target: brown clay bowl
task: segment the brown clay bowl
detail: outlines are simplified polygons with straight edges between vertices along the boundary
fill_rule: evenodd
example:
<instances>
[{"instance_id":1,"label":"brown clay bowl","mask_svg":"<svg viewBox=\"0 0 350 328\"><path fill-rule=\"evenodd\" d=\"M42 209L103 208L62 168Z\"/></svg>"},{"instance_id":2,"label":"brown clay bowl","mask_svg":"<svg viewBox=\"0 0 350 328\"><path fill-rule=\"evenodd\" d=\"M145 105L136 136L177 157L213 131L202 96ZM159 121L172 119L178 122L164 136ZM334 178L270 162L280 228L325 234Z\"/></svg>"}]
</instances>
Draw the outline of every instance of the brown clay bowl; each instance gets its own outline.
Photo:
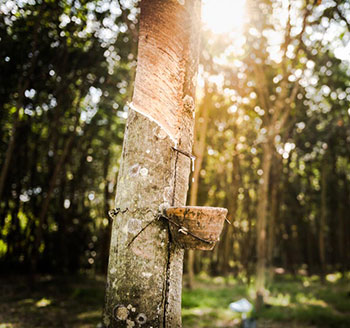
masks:
<instances>
[{"instance_id":1,"label":"brown clay bowl","mask_svg":"<svg viewBox=\"0 0 350 328\"><path fill-rule=\"evenodd\" d=\"M216 207L185 206L183 207L170 207L165 210L165 215L169 222L170 230L173 241L182 248L189 249L212 250L218 240L223 228L227 213L227 209Z\"/></svg>"}]
</instances>

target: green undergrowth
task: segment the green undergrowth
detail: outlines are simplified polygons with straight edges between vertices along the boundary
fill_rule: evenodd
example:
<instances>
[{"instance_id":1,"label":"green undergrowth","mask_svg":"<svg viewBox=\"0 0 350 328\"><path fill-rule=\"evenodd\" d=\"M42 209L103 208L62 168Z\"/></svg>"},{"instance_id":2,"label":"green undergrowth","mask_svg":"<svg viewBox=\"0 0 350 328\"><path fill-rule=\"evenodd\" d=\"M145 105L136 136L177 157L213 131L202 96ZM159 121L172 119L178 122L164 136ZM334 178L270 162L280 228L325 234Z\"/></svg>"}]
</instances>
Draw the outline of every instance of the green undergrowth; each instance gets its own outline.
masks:
<instances>
[{"instance_id":1,"label":"green undergrowth","mask_svg":"<svg viewBox=\"0 0 350 328\"><path fill-rule=\"evenodd\" d=\"M315 327L346 328L350 327L350 287L348 278L326 280L323 284L317 276L309 277L300 276L294 277L285 275L277 277L275 282L269 286L266 301L266 306L258 313L253 314L257 319L258 327ZM185 328L198 327L239 327L240 315L229 310L229 304L244 297L254 304L254 291L252 287L233 279L211 278L203 276L197 279L194 290L184 289L183 294L183 322Z\"/></svg>"},{"instance_id":2,"label":"green undergrowth","mask_svg":"<svg viewBox=\"0 0 350 328\"><path fill-rule=\"evenodd\" d=\"M104 293L105 281L104 277L71 276L66 277L60 277L42 276L34 284L25 277L0 277L0 328L45 328L49 327L96 328L101 319L101 312L104 299ZM266 300L268 305L261 311L254 314L258 321L258 328L321 328L325 327L336 328L350 328L350 292L349 277L342 279L336 279L332 276L323 284L317 276L309 277L291 277L286 275L277 277L275 282L269 288L269 293ZM201 274L196 278L194 290L183 289L182 300L183 328L239 327L241 320L240 314L234 313L229 309L229 304L244 297L254 303L254 291L252 287L240 281L230 278L225 279L221 277L211 278Z\"/></svg>"}]
</instances>

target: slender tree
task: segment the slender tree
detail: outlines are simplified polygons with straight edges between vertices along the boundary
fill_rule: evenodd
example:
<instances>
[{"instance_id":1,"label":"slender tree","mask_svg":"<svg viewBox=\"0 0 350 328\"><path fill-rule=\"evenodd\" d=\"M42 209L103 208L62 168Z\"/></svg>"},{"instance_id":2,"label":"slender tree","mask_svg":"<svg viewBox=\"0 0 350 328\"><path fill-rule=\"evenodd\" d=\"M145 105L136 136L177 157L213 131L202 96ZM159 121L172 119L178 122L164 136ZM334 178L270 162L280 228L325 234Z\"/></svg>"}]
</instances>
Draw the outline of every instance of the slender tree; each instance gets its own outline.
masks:
<instances>
[{"instance_id":1,"label":"slender tree","mask_svg":"<svg viewBox=\"0 0 350 328\"><path fill-rule=\"evenodd\" d=\"M196 157L195 165L193 174L193 178L190 193L190 205L195 206L197 205L200 171L201 170L206 146L206 137L209 118L209 108L211 104L210 99L211 95L209 95L207 87L204 89L205 93L199 114L201 119L196 120L195 130L194 145L194 153ZM191 290L193 288L194 280L194 268L195 254L194 250L188 250L188 286Z\"/></svg>"}]
</instances>

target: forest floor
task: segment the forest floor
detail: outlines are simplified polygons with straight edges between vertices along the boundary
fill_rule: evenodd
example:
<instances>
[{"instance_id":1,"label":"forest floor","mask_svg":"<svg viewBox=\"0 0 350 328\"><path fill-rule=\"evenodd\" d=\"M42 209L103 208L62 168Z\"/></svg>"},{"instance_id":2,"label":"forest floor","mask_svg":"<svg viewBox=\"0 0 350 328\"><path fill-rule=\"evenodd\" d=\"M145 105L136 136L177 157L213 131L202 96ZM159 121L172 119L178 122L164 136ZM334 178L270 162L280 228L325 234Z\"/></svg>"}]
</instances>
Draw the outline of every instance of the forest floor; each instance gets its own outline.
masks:
<instances>
[{"instance_id":1,"label":"forest floor","mask_svg":"<svg viewBox=\"0 0 350 328\"><path fill-rule=\"evenodd\" d=\"M99 277L90 278L86 276L68 277L62 277L42 276L33 287L25 277L13 277L0 277L0 328L96 328L101 319L101 309L104 298L104 278ZM339 275L331 275L326 283L321 284L317 277L307 277L291 278L287 276L279 277L275 283L270 287L270 293L267 300L268 306L258 316L258 328L294 328L298 327L311 328L321 327L340 328L350 327L350 291L349 280L338 280ZM183 289L183 324L184 328L240 327L240 316L232 312L228 307L230 303L244 297L251 300L254 291L249 287L232 279L212 278L201 276L196 279L195 289L191 290Z\"/></svg>"}]
</instances>

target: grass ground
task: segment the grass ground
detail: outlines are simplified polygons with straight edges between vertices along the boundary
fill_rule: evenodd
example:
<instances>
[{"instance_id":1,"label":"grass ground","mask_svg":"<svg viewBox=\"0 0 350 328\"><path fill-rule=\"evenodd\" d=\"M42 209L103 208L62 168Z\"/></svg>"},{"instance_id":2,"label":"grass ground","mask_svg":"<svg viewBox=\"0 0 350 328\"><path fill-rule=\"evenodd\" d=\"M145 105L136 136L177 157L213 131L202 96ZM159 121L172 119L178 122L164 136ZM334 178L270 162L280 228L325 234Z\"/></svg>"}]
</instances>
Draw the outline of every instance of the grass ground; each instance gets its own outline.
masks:
<instances>
[{"instance_id":1,"label":"grass ground","mask_svg":"<svg viewBox=\"0 0 350 328\"><path fill-rule=\"evenodd\" d=\"M261 312L253 314L258 318L258 327L282 327L287 328L298 327L309 327L350 328L350 287L349 280L340 280L340 275L329 275L329 280L322 284L318 277L296 277L280 276L269 289L269 294L266 299L267 305ZM240 316L231 312L228 307L231 302L236 301L244 297L253 302L254 291L251 287L233 280L226 280L222 278L204 278L197 280L196 288L192 291L184 290L183 295L183 319L184 327L208 328L217 327L236 327L239 321Z\"/></svg>"},{"instance_id":2,"label":"grass ground","mask_svg":"<svg viewBox=\"0 0 350 328\"><path fill-rule=\"evenodd\" d=\"M104 294L104 279L100 277L91 278L85 277L55 277L45 276L40 279L33 289L24 277L0 277L0 328L79 328L95 328L100 321ZM318 327L341 328L350 328L350 291L349 280L340 280L338 275L331 275L325 284L321 284L317 277L307 277L291 278L287 276L279 277L270 289L270 293L267 298L268 306L262 311L256 315L258 319L258 328L292 328L301 327L314 328ZM230 311L228 307L229 303L244 297L252 301L253 289L232 279L212 278L202 276L197 279L195 289L191 291L184 288L183 295L183 328L190 328L239 327L240 321L240 316Z\"/></svg>"}]
</instances>

